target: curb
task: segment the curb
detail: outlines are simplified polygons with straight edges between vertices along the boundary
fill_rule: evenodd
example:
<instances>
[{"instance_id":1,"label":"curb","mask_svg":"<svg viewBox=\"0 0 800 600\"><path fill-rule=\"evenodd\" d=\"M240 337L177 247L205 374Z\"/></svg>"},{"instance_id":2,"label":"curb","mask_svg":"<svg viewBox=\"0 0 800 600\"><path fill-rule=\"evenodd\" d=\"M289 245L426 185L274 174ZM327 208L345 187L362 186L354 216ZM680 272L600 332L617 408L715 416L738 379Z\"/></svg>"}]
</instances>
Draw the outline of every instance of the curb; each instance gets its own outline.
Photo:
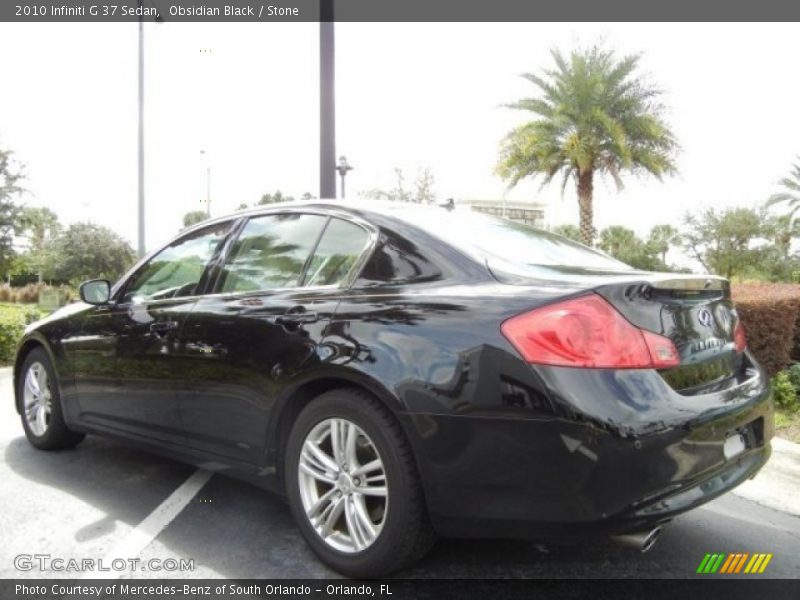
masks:
<instances>
[{"instance_id":1,"label":"curb","mask_svg":"<svg viewBox=\"0 0 800 600\"><path fill-rule=\"evenodd\" d=\"M800 490L800 444L778 437L772 439L772 455L767 463L754 479L744 482L731 493L772 509L800 517L800 501L798 501L798 490Z\"/></svg>"}]
</instances>

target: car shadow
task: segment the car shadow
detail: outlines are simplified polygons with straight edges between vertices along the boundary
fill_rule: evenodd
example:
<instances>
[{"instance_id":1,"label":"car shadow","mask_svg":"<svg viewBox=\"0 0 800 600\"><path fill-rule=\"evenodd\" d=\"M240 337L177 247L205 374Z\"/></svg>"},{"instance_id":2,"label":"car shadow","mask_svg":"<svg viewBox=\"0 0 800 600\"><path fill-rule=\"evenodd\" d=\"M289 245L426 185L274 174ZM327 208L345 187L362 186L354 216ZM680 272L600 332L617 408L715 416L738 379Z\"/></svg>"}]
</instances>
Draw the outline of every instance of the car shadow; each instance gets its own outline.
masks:
<instances>
[{"instance_id":1,"label":"car shadow","mask_svg":"<svg viewBox=\"0 0 800 600\"><path fill-rule=\"evenodd\" d=\"M283 578L338 577L315 559L296 529L287 505L277 496L241 481L216 474L157 538L159 545L170 552L170 557L192 557L198 566L206 566L214 574L230 578L279 577ZM89 435L76 449L51 452L38 451L21 436L8 442L4 456L6 463L17 475L38 484L58 489L98 509L106 516L81 526L72 535L76 545L113 532L120 521L134 528L196 470L192 467L118 442ZM53 555L74 555L75 547L62 549L52 548Z\"/></svg>"}]
</instances>

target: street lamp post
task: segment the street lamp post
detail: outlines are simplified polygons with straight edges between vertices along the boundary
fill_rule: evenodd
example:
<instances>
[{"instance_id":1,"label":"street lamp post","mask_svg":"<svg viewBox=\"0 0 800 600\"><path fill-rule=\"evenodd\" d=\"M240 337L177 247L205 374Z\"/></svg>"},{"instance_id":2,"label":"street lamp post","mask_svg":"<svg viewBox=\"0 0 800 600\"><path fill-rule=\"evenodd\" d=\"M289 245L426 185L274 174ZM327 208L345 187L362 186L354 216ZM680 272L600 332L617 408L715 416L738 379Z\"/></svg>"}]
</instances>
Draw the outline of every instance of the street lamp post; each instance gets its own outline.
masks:
<instances>
[{"instance_id":1,"label":"street lamp post","mask_svg":"<svg viewBox=\"0 0 800 600\"><path fill-rule=\"evenodd\" d=\"M139 17L138 28L138 104L138 168L137 177L138 199L138 256L142 257L145 253L145 203L144 180L144 67L144 39L143 14ZM143 9L143 0L138 0L138 8Z\"/></svg>"},{"instance_id":2,"label":"street lamp post","mask_svg":"<svg viewBox=\"0 0 800 600\"><path fill-rule=\"evenodd\" d=\"M354 167L349 164L346 157L344 155L339 157L339 162L336 168L340 176L341 186L340 185L341 194L341 198L344 199L345 197L345 178L348 171L353 170Z\"/></svg>"},{"instance_id":3,"label":"street lamp post","mask_svg":"<svg viewBox=\"0 0 800 600\"><path fill-rule=\"evenodd\" d=\"M138 125L137 178L138 202L138 237L137 250L139 258L145 255L145 160L144 137L144 21L143 10L139 10L140 15L138 19L138 86L137 101ZM143 9L144 0L138 0L137 4L139 9ZM155 23L160 23L164 20L160 15L155 18Z\"/></svg>"},{"instance_id":4,"label":"street lamp post","mask_svg":"<svg viewBox=\"0 0 800 600\"><path fill-rule=\"evenodd\" d=\"M319 44L320 56L320 137L320 192L319 197L324 199L335 198L336 192L336 174L331 168L335 160L335 74L334 13L333 0L320 0L320 40Z\"/></svg>"}]
</instances>

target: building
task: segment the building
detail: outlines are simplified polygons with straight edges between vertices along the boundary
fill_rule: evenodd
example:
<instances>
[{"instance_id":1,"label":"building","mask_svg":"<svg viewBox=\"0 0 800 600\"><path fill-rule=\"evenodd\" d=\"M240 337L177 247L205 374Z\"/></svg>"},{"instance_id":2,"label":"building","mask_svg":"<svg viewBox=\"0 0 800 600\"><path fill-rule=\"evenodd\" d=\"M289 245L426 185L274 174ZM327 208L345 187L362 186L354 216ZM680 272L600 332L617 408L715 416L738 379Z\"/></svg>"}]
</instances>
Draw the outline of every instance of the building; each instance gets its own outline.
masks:
<instances>
[{"instance_id":1,"label":"building","mask_svg":"<svg viewBox=\"0 0 800 600\"><path fill-rule=\"evenodd\" d=\"M509 219L510 220L539 228L545 228L545 204L533 202L494 200L462 200L458 204L470 206L474 210L484 213Z\"/></svg>"}]
</instances>

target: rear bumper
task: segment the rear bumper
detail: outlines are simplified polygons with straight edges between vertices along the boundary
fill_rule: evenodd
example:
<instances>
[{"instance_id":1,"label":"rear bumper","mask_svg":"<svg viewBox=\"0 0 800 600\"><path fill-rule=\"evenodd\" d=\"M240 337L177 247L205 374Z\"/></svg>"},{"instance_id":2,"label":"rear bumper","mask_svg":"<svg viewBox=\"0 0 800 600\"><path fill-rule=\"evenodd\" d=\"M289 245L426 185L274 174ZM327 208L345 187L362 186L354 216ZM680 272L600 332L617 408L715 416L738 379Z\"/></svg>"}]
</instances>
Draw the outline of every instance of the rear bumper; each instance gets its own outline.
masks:
<instances>
[{"instance_id":1,"label":"rear bumper","mask_svg":"<svg viewBox=\"0 0 800 600\"><path fill-rule=\"evenodd\" d=\"M721 495L757 473L771 455L769 441L773 434L773 408L768 386L763 385L760 393L708 415L695 415L653 433L625 437L617 430L571 419L551 417L533 418L507 417L501 414L457 415L406 414L403 418L415 449L432 521L439 534L451 537L574 538L631 531L661 523ZM747 433L747 449L733 458L724 457L725 439L739 432Z\"/></svg>"}]
</instances>

